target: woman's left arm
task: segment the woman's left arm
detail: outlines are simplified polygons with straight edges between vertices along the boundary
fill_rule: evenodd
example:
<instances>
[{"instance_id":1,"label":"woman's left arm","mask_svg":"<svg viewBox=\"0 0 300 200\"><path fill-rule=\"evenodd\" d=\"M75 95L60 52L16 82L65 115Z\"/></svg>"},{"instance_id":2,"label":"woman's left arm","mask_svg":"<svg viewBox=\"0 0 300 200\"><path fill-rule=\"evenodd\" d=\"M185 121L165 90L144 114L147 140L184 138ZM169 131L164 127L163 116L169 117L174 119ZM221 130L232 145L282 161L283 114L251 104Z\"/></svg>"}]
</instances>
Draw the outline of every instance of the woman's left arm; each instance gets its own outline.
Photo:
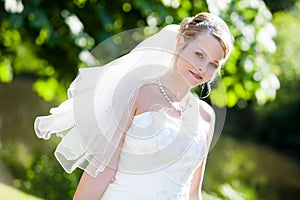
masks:
<instances>
[{"instance_id":1,"label":"woman's left arm","mask_svg":"<svg viewBox=\"0 0 300 200\"><path fill-rule=\"evenodd\" d=\"M190 189L189 199L192 200L202 200L201 190L202 186L207 157L207 154L201 161L200 165L199 166L194 173ZM215 113L213 109L206 103L202 101L200 101L201 105L199 111L202 116L206 122L207 121L209 124L209 129L207 133L207 144L208 148L209 148L214 131L215 123Z\"/></svg>"},{"instance_id":2,"label":"woman's left arm","mask_svg":"<svg viewBox=\"0 0 300 200\"><path fill-rule=\"evenodd\" d=\"M200 166L198 167L194 173L192 180L191 186L190 188L189 199L192 200L201 200L202 198L201 191L202 185L204 174L206 162L207 157L204 157L201 162Z\"/></svg>"}]
</instances>

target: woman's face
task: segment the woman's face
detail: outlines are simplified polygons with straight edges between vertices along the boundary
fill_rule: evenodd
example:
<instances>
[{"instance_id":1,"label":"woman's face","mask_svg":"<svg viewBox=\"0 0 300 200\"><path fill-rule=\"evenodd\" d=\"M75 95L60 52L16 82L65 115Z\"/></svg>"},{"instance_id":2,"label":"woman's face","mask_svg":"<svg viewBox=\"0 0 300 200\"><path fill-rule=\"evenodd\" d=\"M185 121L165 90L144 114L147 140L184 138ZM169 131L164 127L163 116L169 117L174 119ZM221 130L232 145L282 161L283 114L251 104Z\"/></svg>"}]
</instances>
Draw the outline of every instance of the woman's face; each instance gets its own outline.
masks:
<instances>
[{"instance_id":1,"label":"woman's face","mask_svg":"<svg viewBox=\"0 0 300 200\"><path fill-rule=\"evenodd\" d=\"M185 80L189 87L193 88L208 81L215 76L222 64L224 56L224 52L218 40L208 33L202 33L194 39L188 41L184 41L183 37L178 38L177 48L178 55L175 60L173 68L175 72L176 72Z\"/></svg>"}]
</instances>

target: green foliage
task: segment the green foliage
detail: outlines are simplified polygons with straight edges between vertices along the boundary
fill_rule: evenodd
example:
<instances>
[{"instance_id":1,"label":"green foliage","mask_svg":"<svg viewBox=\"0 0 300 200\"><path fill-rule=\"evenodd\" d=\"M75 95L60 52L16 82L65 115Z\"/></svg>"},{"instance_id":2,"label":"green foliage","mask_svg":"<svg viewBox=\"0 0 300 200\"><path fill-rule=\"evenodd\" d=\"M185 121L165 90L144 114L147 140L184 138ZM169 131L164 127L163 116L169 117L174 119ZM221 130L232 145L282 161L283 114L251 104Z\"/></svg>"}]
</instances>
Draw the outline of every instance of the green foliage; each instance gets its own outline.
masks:
<instances>
[{"instance_id":1,"label":"green foliage","mask_svg":"<svg viewBox=\"0 0 300 200\"><path fill-rule=\"evenodd\" d=\"M300 0L293 10L287 13L279 12L274 15L274 23L278 31L278 35L276 39L277 44L278 48L274 56L269 58L272 62L276 64L276 70L280 79L284 82L288 82L295 81L300 79L300 71L299 64L300 60L299 56L300 48L300 42L296 34L300 29L300 19L299 21L300 13L299 15L300 7Z\"/></svg>"},{"instance_id":2,"label":"green foliage","mask_svg":"<svg viewBox=\"0 0 300 200\"><path fill-rule=\"evenodd\" d=\"M279 0L264 0L267 5L273 13L281 11L287 11L294 8L295 5L298 0L283 0L285 1Z\"/></svg>"},{"instance_id":3,"label":"green foliage","mask_svg":"<svg viewBox=\"0 0 300 200\"><path fill-rule=\"evenodd\" d=\"M266 58L268 62L273 63L274 70L280 81L281 85L277 93L276 101L270 102L264 105L263 107L252 104L248 106L247 110L243 111L238 109L234 110L235 114L239 117L227 120L232 122L230 124L235 130L235 137L254 140L263 144L267 144L280 151L297 160L299 160L300 131L299 121L300 103L300 70L299 66L300 58L298 55L300 54L300 44L296 35L300 30L300 16L299 12L300 4L299 2L294 9L288 12L279 12L275 14L273 22L278 32L276 39L277 46L277 50L272 57L272 55L267 56ZM241 134L242 131L243 133L246 126L247 128L247 133Z\"/></svg>"},{"instance_id":4,"label":"green foliage","mask_svg":"<svg viewBox=\"0 0 300 200\"><path fill-rule=\"evenodd\" d=\"M12 81L13 77L12 73L12 69L10 61L4 58L3 59L0 63L0 81L4 82L8 82Z\"/></svg>"},{"instance_id":5,"label":"green foliage","mask_svg":"<svg viewBox=\"0 0 300 200\"><path fill-rule=\"evenodd\" d=\"M251 129L254 137L262 142L267 141L275 147L283 151L294 158L299 160L300 130L299 124L300 100L300 70L299 66L300 60L299 53L300 55L300 42L296 35L300 30L300 1L291 12L282 13L284 12L279 12L274 15L274 23L278 31L278 35L276 41L278 44L278 49L274 56L268 58L276 67L276 71L281 82L281 86L276 101L268 104L262 108L255 106L253 110L256 114L256 116L253 123L257 124L257 126ZM259 123L262 121L267 122L268 123ZM267 125L272 124L272 127Z\"/></svg>"},{"instance_id":6,"label":"green foliage","mask_svg":"<svg viewBox=\"0 0 300 200\"><path fill-rule=\"evenodd\" d=\"M235 47L231 56L224 69L224 85L227 96L227 102L217 100L219 90L215 90L212 96L218 105L232 107L236 105L245 106L247 101L257 99L259 104L263 104L269 100L274 99L279 85L278 81L272 70L272 65L265 58L266 54L275 52L276 46L272 40L275 31L271 22L272 16L264 4L262 0L247 1L229 0L222 3L212 0L208 1L184 0L162 1L134 0L123 1L113 0L107 1L87 0L65 1L52 1L47 3L39 0L31 1L27 0L17 9L0 7L1 14L0 18L2 23L0 32L1 38L0 42L1 48L0 63L1 81L8 82L12 80L13 75L30 74L37 77L37 81L34 85L34 90L46 100L50 100L54 98L65 99L64 92L76 75L79 67L83 66L85 62L84 53L108 37L125 30L143 26L161 27L171 23L178 23L184 18L200 12L209 10L221 16L229 25L235 39Z\"/></svg>"},{"instance_id":7,"label":"green foliage","mask_svg":"<svg viewBox=\"0 0 300 200\"><path fill-rule=\"evenodd\" d=\"M227 63L224 68L222 76L224 77L223 81L227 97L227 106L232 107L236 105L240 107L245 107L248 101L252 100L261 105L270 100L274 100L280 85L278 79L274 73L272 64L266 60L266 57L276 51L276 45L273 40L276 33L276 31L271 21L273 16L265 5L263 1L259 0L247 1L249 0L230 0L220 3L219 1L211 0L208 5L210 11L222 17L225 21L229 23L231 32L234 38L234 49Z\"/></svg>"}]
</instances>

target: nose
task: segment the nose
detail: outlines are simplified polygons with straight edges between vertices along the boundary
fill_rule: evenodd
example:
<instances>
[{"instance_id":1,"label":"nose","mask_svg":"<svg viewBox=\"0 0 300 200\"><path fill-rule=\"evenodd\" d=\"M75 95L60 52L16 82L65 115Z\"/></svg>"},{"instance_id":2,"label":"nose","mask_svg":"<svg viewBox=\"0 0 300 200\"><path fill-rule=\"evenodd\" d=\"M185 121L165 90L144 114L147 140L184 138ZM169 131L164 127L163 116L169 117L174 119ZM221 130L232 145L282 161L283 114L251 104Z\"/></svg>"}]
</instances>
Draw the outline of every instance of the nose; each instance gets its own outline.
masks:
<instances>
[{"instance_id":1,"label":"nose","mask_svg":"<svg viewBox=\"0 0 300 200\"><path fill-rule=\"evenodd\" d=\"M197 69L201 72L206 71L207 70L208 62L204 59L201 60L196 63Z\"/></svg>"},{"instance_id":2,"label":"nose","mask_svg":"<svg viewBox=\"0 0 300 200\"><path fill-rule=\"evenodd\" d=\"M207 64L205 63L200 63L197 68L198 68L198 70L202 72L207 70Z\"/></svg>"}]
</instances>

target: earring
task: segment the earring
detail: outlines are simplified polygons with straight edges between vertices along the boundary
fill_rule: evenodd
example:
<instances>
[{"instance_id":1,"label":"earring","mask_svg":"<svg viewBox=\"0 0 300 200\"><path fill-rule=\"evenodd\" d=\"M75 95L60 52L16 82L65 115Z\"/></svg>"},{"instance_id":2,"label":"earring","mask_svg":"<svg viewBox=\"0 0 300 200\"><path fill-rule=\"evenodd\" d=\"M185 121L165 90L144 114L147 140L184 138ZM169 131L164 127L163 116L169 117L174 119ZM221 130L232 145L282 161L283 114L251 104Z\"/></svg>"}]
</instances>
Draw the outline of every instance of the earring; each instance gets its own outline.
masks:
<instances>
[{"instance_id":1,"label":"earring","mask_svg":"<svg viewBox=\"0 0 300 200\"><path fill-rule=\"evenodd\" d=\"M208 97L211 91L210 85L206 82L201 85L201 90L199 98L200 96L200 99L204 99Z\"/></svg>"}]
</instances>

